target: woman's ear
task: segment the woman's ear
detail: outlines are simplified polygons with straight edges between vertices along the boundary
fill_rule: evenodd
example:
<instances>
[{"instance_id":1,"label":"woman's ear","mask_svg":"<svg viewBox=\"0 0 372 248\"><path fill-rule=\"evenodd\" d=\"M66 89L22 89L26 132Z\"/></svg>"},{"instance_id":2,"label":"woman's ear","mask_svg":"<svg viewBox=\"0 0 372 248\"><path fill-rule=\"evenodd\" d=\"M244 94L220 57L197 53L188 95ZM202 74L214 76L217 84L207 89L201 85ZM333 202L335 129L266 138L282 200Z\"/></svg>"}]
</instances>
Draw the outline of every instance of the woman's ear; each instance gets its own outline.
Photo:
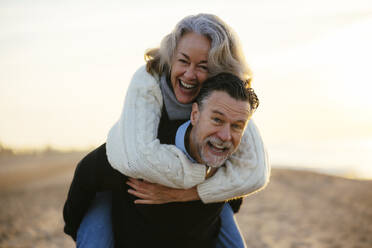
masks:
<instances>
[{"instance_id":1,"label":"woman's ear","mask_svg":"<svg viewBox=\"0 0 372 248\"><path fill-rule=\"evenodd\" d=\"M190 120L192 125L195 126L195 125L198 120L200 116L200 113L198 105L195 101L192 106L192 110L190 116Z\"/></svg>"}]
</instances>

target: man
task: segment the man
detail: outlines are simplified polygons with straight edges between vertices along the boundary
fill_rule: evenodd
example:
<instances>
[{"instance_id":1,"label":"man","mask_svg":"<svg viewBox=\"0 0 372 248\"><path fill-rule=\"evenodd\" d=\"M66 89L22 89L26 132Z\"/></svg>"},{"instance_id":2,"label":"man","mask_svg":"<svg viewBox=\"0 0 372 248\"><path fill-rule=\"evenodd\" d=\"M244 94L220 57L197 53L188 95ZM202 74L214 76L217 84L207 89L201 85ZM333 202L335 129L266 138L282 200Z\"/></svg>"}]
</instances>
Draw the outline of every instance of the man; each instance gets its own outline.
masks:
<instances>
[{"instance_id":1,"label":"man","mask_svg":"<svg viewBox=\"0 0 372 248\"><path fill-rule=\"evenodd\" d=\"M226 160L238 147L245 128L250 117L258 105L258 100L252 89L246 88L245 84L238 78L230 74L220 74L204 82L197 99L193 105L190 120L177 129L178 124L165 119L160 122L158 137L162 143L175 143L191 160L207 165L210 169L207 176L213 175L224 164ZM220 226L219 215L224 203L204 204L200 201L178 202L157 205L135 204L144 202L148 196L141 186L130 179L127 184L123 184L121 189L113 192L113 222L116 247L215 247L215 242ZM123 175L123 182L128 179Z\"/></svg>"}]
</instances>

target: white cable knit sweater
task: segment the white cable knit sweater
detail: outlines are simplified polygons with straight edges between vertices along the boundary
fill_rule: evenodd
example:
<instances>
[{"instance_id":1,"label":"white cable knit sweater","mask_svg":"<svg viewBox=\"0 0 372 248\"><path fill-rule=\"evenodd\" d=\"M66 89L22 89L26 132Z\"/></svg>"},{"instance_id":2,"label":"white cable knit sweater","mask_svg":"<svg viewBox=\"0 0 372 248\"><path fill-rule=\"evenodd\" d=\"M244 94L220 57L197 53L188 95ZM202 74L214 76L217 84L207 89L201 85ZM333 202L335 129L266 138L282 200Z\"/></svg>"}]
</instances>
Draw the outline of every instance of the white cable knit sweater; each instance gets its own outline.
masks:
<instances>
[{"instance_id":1,"label":"white cable knit sweater","mask_svg":"<svg viewBox=\"0 0 372 248\"><path fill-rule=\"evenodd\" d=\"M157 129L159 124L163 100L158 80L146 71L143 65L134 75L131 81L127 92L123 109L120 118L109 131L106 144L107 156L111 166L126 175L135 178L141 178L151 182L175 188L189 188L197 185L198 194L204 203L217 202L252 193L264 187L269 180L270 168L260 134L252 120L248 124L238 149L230 158L223 167L219 168L215 175L205 180L206 167L204 165L191 163L182 151L172 145L161 144L157 138Z\"/></svg>"}]
</instances>

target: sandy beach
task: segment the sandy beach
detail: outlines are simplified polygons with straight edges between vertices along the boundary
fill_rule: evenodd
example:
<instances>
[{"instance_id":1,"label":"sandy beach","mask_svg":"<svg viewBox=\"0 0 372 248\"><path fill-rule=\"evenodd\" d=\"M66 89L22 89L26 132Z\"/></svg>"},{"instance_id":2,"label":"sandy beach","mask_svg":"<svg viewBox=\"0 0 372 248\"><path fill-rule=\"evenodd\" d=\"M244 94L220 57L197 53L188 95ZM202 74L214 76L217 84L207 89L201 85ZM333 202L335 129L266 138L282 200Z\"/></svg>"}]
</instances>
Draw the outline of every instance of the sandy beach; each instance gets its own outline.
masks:
<instances>
[{"instance_id":1,"label":"sandy beach","mask_svg":"<svg viewBox=\"0 0 372 248\"><path fill-rule=\"evenodd\" d=\"M372 248L372 181L360 181L324 175L311 172L280 169L273 169L270 183L266 189L246 198L240 212L236 216L249 248L344 248ZM63 231L62 209L76 163L82 158L83 153L17 156L0 157L0 248L53 247L74 247L74 242Z\"/></svg>"}]
</instances>

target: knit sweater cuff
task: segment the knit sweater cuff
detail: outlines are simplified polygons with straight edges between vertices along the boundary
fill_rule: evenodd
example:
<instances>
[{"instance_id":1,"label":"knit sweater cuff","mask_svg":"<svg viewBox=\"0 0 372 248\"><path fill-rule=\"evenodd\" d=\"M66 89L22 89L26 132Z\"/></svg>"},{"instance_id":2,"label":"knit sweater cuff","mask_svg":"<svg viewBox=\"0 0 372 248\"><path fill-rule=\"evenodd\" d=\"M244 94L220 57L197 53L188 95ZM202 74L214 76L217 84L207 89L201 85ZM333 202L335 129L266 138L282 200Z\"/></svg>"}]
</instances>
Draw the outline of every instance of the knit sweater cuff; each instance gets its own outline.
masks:
<instances>
[{"instance_id":1,"label":"knit sweater cuff","mask_svg":"<svg viewBox=\"0 0 372 248\"><path fill-rule=\"evenodd\" d=\"M203 182L205 181L206 173L206 166L201 164L193 164L193 168L190 176L191 176L193 182L190 184L194 185L198 185Z\"/></svg>"},{"instance_id":2,"label":"knit sweater cuff","mask_svg":"<svg viewBox=\"0 0 372 248\"><path fill-rule=\"evenodd\" d=\"M215 193L215 189L213 186L213 184L207 184L203 183L205 184L198 184L197 187L197 191L200 198L203 203L207 203L216 202L214 201L213 201ZM219 195L220 197L225 198L224 196ZM228 197L227 195L226 198Z\"/></svg>"}]
</instances>

